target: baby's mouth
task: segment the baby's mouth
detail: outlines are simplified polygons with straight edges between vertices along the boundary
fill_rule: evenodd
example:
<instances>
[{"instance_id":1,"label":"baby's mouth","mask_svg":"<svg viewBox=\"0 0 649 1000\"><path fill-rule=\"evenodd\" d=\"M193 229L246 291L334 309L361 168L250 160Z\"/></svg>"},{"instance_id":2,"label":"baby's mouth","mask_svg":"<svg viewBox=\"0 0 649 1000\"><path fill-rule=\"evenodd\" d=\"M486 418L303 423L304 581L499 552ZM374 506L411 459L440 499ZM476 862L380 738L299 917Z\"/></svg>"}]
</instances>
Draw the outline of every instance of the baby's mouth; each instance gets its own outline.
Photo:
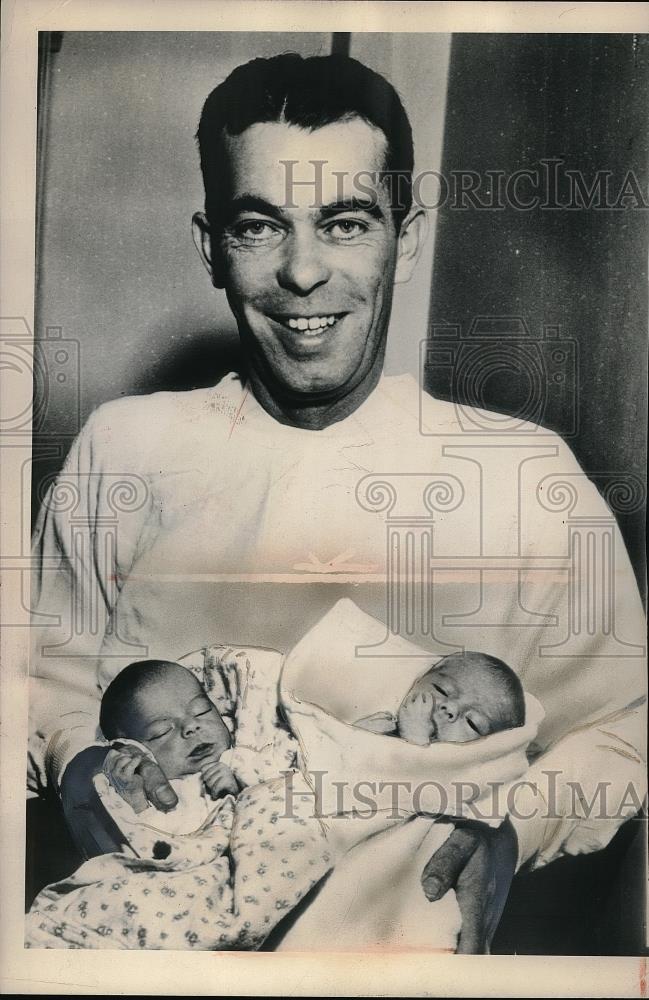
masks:
<instances>
[{"instance_id":1,"label":"baby's mouth","mask_svg":"<svg viewBox=\"0 0 649 1000\"><path fill-rule=\"evenodd\" d=\"M206 743L200 743L189 752L188 757L195 759L200 759L209 754L213 750L212 744Z\"/></svg>"}]
</instances>

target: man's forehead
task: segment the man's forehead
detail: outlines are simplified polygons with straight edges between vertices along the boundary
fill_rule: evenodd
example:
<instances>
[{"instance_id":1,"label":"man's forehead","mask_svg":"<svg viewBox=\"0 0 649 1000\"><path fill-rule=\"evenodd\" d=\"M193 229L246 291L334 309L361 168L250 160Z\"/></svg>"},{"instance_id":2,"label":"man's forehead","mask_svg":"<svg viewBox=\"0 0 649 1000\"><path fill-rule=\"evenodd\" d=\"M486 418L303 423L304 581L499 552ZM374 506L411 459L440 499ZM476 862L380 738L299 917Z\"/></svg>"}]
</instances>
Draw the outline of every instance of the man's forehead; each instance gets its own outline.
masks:
<instances>
[{"instance_id":1,"label":"man's forehead","mask_svg":"<svg viewBox=\"0 0 649 1000\"><path fill-rule=\"evenodd\" d=\"M363 190L377 192L385 198L385 191L380 183L378 174L385 166L386 138L380 130L358 117L327 124L312 131L295 125L279 122L255 123L238 136L225 136L225 146L229 160L232 199L252 194L280 208L311 209L362 194Z\"/></svg>"}]
</instances>

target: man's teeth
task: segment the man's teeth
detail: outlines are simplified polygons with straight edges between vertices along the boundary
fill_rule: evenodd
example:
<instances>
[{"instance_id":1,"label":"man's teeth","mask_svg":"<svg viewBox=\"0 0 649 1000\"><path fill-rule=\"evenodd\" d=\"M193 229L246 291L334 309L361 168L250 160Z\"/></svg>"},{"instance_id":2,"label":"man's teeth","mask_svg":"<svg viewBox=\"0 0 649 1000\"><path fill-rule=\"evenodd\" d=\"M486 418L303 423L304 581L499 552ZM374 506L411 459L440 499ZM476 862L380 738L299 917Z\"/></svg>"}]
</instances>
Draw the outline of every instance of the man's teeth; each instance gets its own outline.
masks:
<instances>
[{"instance_id":1,"label":"man's teeth","mask_svg":"<svg viewBox=\"0 0 649 1000\"><path fill-rule=\"evenodd\" d=\"M333 325L336 321L336 316L325 316L288 318L288 327L295 330L312 332L317 331Z\"/></svg>"}]
</instances>

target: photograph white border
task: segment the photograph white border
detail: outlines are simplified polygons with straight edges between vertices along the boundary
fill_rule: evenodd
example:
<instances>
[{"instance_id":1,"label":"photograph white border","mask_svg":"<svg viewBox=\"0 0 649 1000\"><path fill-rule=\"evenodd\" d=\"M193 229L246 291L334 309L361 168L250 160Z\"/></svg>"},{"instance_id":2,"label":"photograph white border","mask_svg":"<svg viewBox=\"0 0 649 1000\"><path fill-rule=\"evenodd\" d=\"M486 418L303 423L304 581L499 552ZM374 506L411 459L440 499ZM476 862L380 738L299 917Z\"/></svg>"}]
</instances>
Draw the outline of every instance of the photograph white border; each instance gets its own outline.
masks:
<instances>
[{"instance_id":1,"label":"photograph white border","mask_svg":"<svg viewBox=\"0 0 649 1000\"><path fill-rule=\"evenodd\" d=\"M2 629L0 782L2 789L0 881L2 885L2 914L0 918L0 964L3 993L69 995L114 995L479 996L521 997L534 996L634 997L646 995L646 958L415 955L411 954L316 954L140 952L32 951L23 949L25 833L24 786L27 719L26 628ZM508 32L648 32L649 5L645 3L483 3L300 2L225 0L101 0L5 0L2 13L2 207L0 317L24 317L33 331L36 161L37 32L47 30L241 31ZM10 474L2 476L0 518L2 551L10 552L30 498L21 496L20 485ZM2 611L19 606L20 573L6 571L3 581ZM32 391L28 371L26 387L7 377L0 414L11 413L16 398ZM11 457L0 452L6 470L11 468Z\"/></svg>"}]
</instances>

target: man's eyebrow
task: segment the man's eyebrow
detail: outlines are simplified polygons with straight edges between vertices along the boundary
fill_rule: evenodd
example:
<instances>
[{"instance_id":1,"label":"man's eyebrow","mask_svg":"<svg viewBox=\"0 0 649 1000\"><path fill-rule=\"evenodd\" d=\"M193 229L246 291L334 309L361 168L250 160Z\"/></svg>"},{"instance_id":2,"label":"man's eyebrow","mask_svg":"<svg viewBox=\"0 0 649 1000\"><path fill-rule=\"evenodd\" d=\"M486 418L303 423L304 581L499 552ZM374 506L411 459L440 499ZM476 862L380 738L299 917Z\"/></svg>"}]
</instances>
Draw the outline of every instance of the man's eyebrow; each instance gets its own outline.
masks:
<instances>
[{"instance_id":1,"label":"man's eyebrow","mask_svg":"<svg viewBox=\"0 0 649 1000\"><path fill-rule=\"evenodd\" d=\"M319 208L319 213L322 217L327 218L347 212L364 212L379 220L384 219L384 213L378 204L375 199L369 198L365 199L352 196L348 198L324 205Z\"/></svg>"},{"instance_id":2,"label":"man's eyebrow","mask_svg":"<svg viewBox=\"0 0 649 1000\"><path fill-rule=\"evenodd\" d=\"M378 220L383 220L385 215L375 199L353 197L335 201L322 206L314 206L321 218L327 219L346 212L363 212ZM280 221L285 220L285 215L280 207L257 195L245 193L236 197L228 204L225 215L227 219L231 219L244 212L254 212L265 215Z\"/></svg>"},{"instance_id":3,"label":"man's eyebrow","mask_svg":"<svg viewBox=\"0 0 649 1000\"><path fill-rule=\"evenodd\" d=\"M266 215L281 221L284 217L281 208L256 195L246 193L233 198L228 204L225 213L226 219L231 219L243 212L254 212Z\"/></svg>"}]
</instances>

